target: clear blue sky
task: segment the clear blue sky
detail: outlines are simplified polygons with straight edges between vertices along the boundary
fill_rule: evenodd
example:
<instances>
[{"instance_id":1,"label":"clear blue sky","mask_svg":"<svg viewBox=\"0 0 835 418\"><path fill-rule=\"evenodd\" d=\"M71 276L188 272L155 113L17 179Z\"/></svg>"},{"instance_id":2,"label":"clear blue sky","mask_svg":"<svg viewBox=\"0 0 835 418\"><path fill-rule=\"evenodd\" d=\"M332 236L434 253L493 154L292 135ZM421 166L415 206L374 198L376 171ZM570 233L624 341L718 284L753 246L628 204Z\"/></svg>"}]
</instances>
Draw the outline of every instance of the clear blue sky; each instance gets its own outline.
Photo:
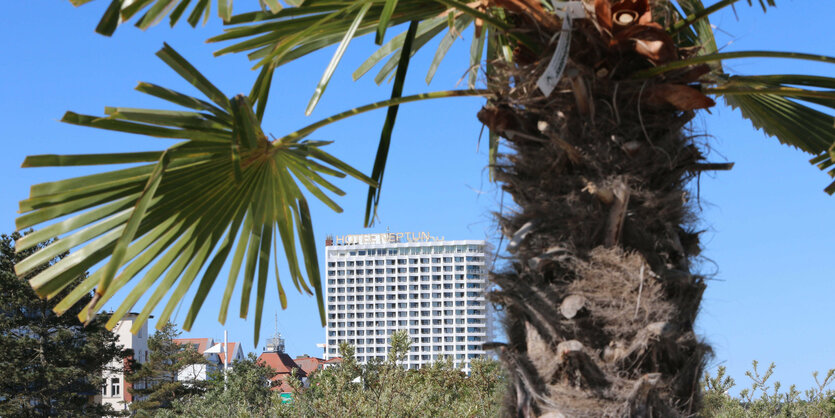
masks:
<instances>
[{"instance_id":1,"label":"clear blue sky","mask_svg":"<svg viewBox=\"0 0 835 418\"><path fill-rule=\"evenodd\" d=\"M707 135L713 161L735 161L735 170L702 177L699 185L704 246L702 271L711 275L697 329L716 350L710 368L723 363L738 382L748 384L743 374L753 359L778 363L776 378L804 389L812 383L811 372L835 367L833 243L835 239L835 199L821 192L829 178L807 163L809 157L779 144L754 130L733 111L720 105L697 117L694 129ZM166 140L118 134L57 123L65 110L102 115L104 106L157 107L165 105L131 89L141 80L196 94L153 54L167 41L229 95L248 91L256 75L244 56L211 57L218 46L202 42L221 30L215 22L195 30L184 24L173 30L161 25L144 33L130 26L121 27L111 40L92 31L108 2L101 0L75 10L66 0L9 2L0 18L0 36L4 39L0 63L1 115L6 147L0 158L4 198L0 203L0 232L13 231L18 201L27 197L29 185L95 171L90 169L20 169L25 155L157 150L169 144ZM487 239L497 244L498 235L491 213L499 209L500 195L486 177L486 149L477 147L480 126L475 117L482 101L473 98L402 105L386 172L379 226L371 231L426 231L452 239ZM391 87L376 88L371 77L353 83L349 75L373 50L373 37L354 40L314 115L304 118L304 108L330 56L330 49L279 69L265 118L265 130L278 136L339 111L389 96ZM712 19L724 51L751 49L810 52L834 56L831 16L835 15L835 3L784 1L766 14L739 2L739 22L729 9ZM269 286L258 351L274 328L274 312L291 354L321 355L315 344L324 340L313 298L288 292L289 306L285 312L279 309L274 285ZM369 173L384 114L381 110L333 125L313 137L337 141L328 150ZM315 234L321 244L326 234L361 233L366 188L347 179L338 183L349 195L338 200L346 212L337 215L319 203L312 203ZM466 54L471 32L456 44L429 88L423 80L434 50L431 45L412 63L406 94L454 88L467 67ZM726 65L738 73L814 73L833 76L835 68L803 62L787 63L771 60L735 60ZM222 338L224 328L216 320L221 291L212 291L190 335ZM234 318L238 306L234 297L226 327L234 341L242 341L246 350L253 351L253 321ZM237 0L238 8L254 6L255 0ZM179 322L189 307L178 310Z\"/></svg>"}]
</instances>

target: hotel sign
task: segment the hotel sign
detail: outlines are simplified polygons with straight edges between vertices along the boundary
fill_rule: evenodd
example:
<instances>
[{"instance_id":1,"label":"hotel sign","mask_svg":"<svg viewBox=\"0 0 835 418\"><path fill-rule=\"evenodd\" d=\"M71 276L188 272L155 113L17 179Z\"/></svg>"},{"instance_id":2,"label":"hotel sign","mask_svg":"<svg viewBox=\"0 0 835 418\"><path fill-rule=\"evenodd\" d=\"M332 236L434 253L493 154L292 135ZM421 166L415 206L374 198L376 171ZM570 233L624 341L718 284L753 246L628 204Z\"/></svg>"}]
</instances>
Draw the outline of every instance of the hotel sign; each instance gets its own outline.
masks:
<instances>
[{"instance_id":1,"label":"hotel sign","mask_svg":"<svg viewBox=\"0 0 835 418\"><path fill-rule=\"evenodd\" d=\"M336 245L359 244L379 244L392 243L415 242L428 242L443 241L444 237L433 236L427 232L402 232L400 233L390 233L362 234L335 236L333 241Z\"/></svg>"}]
</instances>

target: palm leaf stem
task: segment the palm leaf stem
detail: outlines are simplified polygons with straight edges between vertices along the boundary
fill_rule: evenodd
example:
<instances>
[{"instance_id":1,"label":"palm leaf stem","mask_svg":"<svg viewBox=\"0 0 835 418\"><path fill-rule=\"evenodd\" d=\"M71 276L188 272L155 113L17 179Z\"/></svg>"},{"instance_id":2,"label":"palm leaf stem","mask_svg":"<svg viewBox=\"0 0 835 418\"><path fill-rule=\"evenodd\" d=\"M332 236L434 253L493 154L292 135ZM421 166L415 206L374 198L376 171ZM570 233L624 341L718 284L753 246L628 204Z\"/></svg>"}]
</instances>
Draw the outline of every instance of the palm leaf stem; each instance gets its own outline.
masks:
<instances>
[{"instance_id":1,"label":"palm leaf stem","mask_svg":"<svg viewBox=\"0 0 835 418\"><path fill-rule=\"evenodd\" d=\"M650 78L670 71L679 69L698 64L721 61L729 59L746 58L781 58L805 60L833 64L835 64L835 57L813 54L789 52L769 51L763 51L742 51L712 54L692 57L684 60L675 61L664 65L636 72L630 77L635 78Z\"/></svg>"},{"instance_id":2,"label":"palm leaf stem","mask_svg":"<svg viewBox=\"0 0 835 418\"><path fill-rule=\"evenodd\" d=\"M726 7L734 4L740 0L723 0L719 2L685 17L684 19L673 24L668 30L669 34L674 34L694 23L709 16L713 13Z\"/></svg>"},{"instance_id":3,"label":"palm leaf stem","mask_svg":"<svg viewBox=\"0 0 835 418\"><path fill-rule=\"evenodd\" d=\"M355 108L336 114L272 141L273 146L280 146L285 143L298 141L320 128L355 115L378 109L397 105L401 104L425 100L456 97L482 96L485 97L494 95L491 91L483 89L478 89L474 90L449 90L432 92L400 97L377 102Z\"/></svg>"},{"instance_id":4,"label":"palm leaf stem","mask_svg":"<svg viewBox=\"0 0 835 418\"><path fill-rule=\"evenodd\" d=\"M711 87L709 88L701 88L704 93L723 95L746 94L770 94L782 96L797 97L823 98L828 99L835 99L835 90L810 90L787 87L770 87L766 88L758 87Z\"/></svg>"}]
</instances>

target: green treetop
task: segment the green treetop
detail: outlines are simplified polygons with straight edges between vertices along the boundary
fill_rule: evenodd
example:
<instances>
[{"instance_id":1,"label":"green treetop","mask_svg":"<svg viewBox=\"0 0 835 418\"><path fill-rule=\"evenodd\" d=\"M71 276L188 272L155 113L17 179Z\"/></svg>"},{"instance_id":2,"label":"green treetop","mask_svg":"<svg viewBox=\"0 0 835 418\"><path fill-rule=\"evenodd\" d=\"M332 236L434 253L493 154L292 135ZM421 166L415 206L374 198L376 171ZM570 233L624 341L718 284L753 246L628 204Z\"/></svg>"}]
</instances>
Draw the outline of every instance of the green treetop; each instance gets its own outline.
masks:
<instances>
[{"instance_id":1,"label":"green treetop","mask_svg":"<svg viewBox=\"0 0 835 418\"><path fill-rule=\"evenodd\" d=\"M134 386L127 390L136 398L131 404L131 410L140 415L149 415L158 409L171 408L173 401L182 397L202 393L205 389L206 382L197 380L191 373L180 373L189 366L207 367L208 363L206 359L191 346L179 344L173 340L182 333L172 323L168 322L148 339L148 346L150 353L148 361L144 363L132 362L129 371L126 375L126 380Z\"/></svg>"},{"instance_id":2,"label":"green treetop","mask_svg":"<svg viewBox=\"0 0 835 418\"><path fill-rule=\"evenodd\" d=\"M111 363L120 365L128 353L117 344L117 336L105 329L103 325L107 318L101 316L86 327L75 317L83 308L80 304L60 317L52 312L55 303L70 291L65 291L59 294L57 299L45 300L38 297L26 281L31 275L44 270L68 254L63 253L37 268L27 276L19 277L15 274L13 266L42 248L49 246L50 242L39 243L32 248L15 254L15 241L21 238L21 233L0 236L0 345L2 352L0 367L0 416L88 416L105 414L111 411L109 405L101 405L92 401L103 383L102 376ZM89 292L82 297L88 301L92 298ZM76 280L81 281L86 275L80 275Z\"/></svg>"}]
</instances>

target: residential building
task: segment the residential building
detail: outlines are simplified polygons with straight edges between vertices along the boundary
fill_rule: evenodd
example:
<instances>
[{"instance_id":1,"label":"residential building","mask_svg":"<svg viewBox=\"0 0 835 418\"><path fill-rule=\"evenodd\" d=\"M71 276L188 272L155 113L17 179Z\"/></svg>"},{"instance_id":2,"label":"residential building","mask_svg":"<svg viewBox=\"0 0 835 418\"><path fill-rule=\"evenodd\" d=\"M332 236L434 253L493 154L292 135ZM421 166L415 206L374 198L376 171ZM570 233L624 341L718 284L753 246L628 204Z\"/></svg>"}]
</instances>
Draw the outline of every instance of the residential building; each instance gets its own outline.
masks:
<instances>
[{"instance_id":1,"label":"residential building","mask_svg":"<svg viewBox=\"0 0 835 418\"><path fill-rule=\"evenodd\" d=\"M327 360L306 355L299 356L295 359L284 352L285 346L285 342L278 330L278 322L276 318L276 329L274 335L266 340L264 351L258 358L259 362L267 365L275 371L275 375L271 377L270 381L271 389L284 394L292 393L292 389L286 380L292 373L295 368L297 375L305 386L308 384L308 377L314 372L323 368L329 363Z\"/></svg>"},{"instance_id":2,"label":"residential building","mask_svg":"<svg viewBox=\"0 0 835 418\"><path fill-rule=\"evenodd\" d=\"M209 374L215 371L220 361L217 354L205 352L210 348L215 345L213 338L180 338L172 340L175 343L184 346L189 346L202 355L207 360L207 364L200 363L196 364L191 364L179 370L177 378L178 381L204 381L208 379Z\"/></svg>"},{"instance_id":3,"label":"residential building","mask_svg":"<svg viewBox=\"0 0 835 418\"><path fill-rule=\"evenodd\" d=\"M314 372L323 369L327 361L321 358L313 357L306 355L301 355L303 356L298 356L293 360L306 375L309 376Z\"/></svg>"},{"instance_id":4,"label":"residential building","mask_svg":"<svg viewBox=\"0 0 835 418\"><path fill-rule=\"evenodd\" d=\"M287 353L276 351L262 353L258 358L258 362L265 364L275 370L275 375L270 379L272 390L282 393L291 393L292 389L286 381L294 369L296 369L297 377L302 379L303 383L307 383L307 374L302 367L295 362Z\"/></svg>"},{"instance_id":5,"label":"residential building","mask_svg":"<svg viewBox=\"0 0 835 418\"><path fill-rule=\"evenodd\" d=\"M172 340L181 345L189 345L205 357L209 364L195 364L189 365L179 371L177 380L207 380L213 371L222 369L225 361L230 370L235 362L246 358L239 342L231 342L227 344L225 350L222 342L216 342L211 338L181 338ZM124 370L129 364L129 358L122 363L114 362L108 365L108 371L104 372L105 383L101 389L101 394L96 397L97 402L110 404L115 411L127 410L129 405L134 399L128 390L132 385L125 381ZM133 359L140 363L145 363L149 361L150 351L148 347L148 323L144 322L136 334L131 333L131 329L139 313L128 313L117 324L112 331L118 338L117 343L127 349L133 350Z\"/></svg>"},{"instance_id":6,"label":"residential building","mask_svg":"<svg viewBox=\"0 0 835 418\"><path fill-rule=\"evenodd\" d=\"M223 369L224 361L230 370L233 366L234 361L243 360L244 356L240 343L234 342L227 343L226 351L224 351L222 342L216 342L211 338L181 338L172 340L178 344L191 346L206 359L207 364L191 364L180 370L178 376L178 380L199 380L203 381L207 380L212 373Z\"/></svg>"},{"instance_id":7,"label":"residential building","mask_svg":"<svg viewBox=\"0 0 835 418\"><path fill-rule=\"evenodd\" d=\"M124 370L128 363L127 358L124 363L114 362L108 365L109 370L104 372L105 383L101 389L101 395L96 398L103 404L110 404L113 409L119 411L128 409L128 404L134 400L129 392L130 384L125 381ZM148 336L147 321L142 325L136 334L131 333L131 329L139 313L128 313L115 327L112 331L118 336L118 344L127 349L133 350L133 359L140 363L148 362L149 352L147 342Z\"/></svg>"},{"instance_id":8,"label":"residential building","mask_svg":"<svg viewBox=\"0 0 835 418\"><path fill-rule=\"evenodd\" d=\"M244 360L245 356L241 347L241 344L236 342L228 342L224 351L223 343L217 343L213 346L205 351L206 354L217 354L218 362L219 367L223 368L225 362L228 370L233 370L234 362Z\"/></svg>"},{"instance_id":9,"label":"residential building","mask_svg":"<svg viewBox=\"0 0 835 418\"><path fill-rule=\"evenodd\" d=\"M484 240L461 240L447 241L424 232L416 233L387 233L377 234L347 235L327 238L325 288L327 320L324 356L325 360L340 356L339 343L346 342L354 346L357 362L363 364L374 358L384 359L390 346L390 335L397 330L406 330L412 340L411 350L404 363L405 367L415 369L448 356L468 373L470 360L486 355L481 345L492 337L492 314L485 300L487 249Z\"/></svg>"}]
</instances>

